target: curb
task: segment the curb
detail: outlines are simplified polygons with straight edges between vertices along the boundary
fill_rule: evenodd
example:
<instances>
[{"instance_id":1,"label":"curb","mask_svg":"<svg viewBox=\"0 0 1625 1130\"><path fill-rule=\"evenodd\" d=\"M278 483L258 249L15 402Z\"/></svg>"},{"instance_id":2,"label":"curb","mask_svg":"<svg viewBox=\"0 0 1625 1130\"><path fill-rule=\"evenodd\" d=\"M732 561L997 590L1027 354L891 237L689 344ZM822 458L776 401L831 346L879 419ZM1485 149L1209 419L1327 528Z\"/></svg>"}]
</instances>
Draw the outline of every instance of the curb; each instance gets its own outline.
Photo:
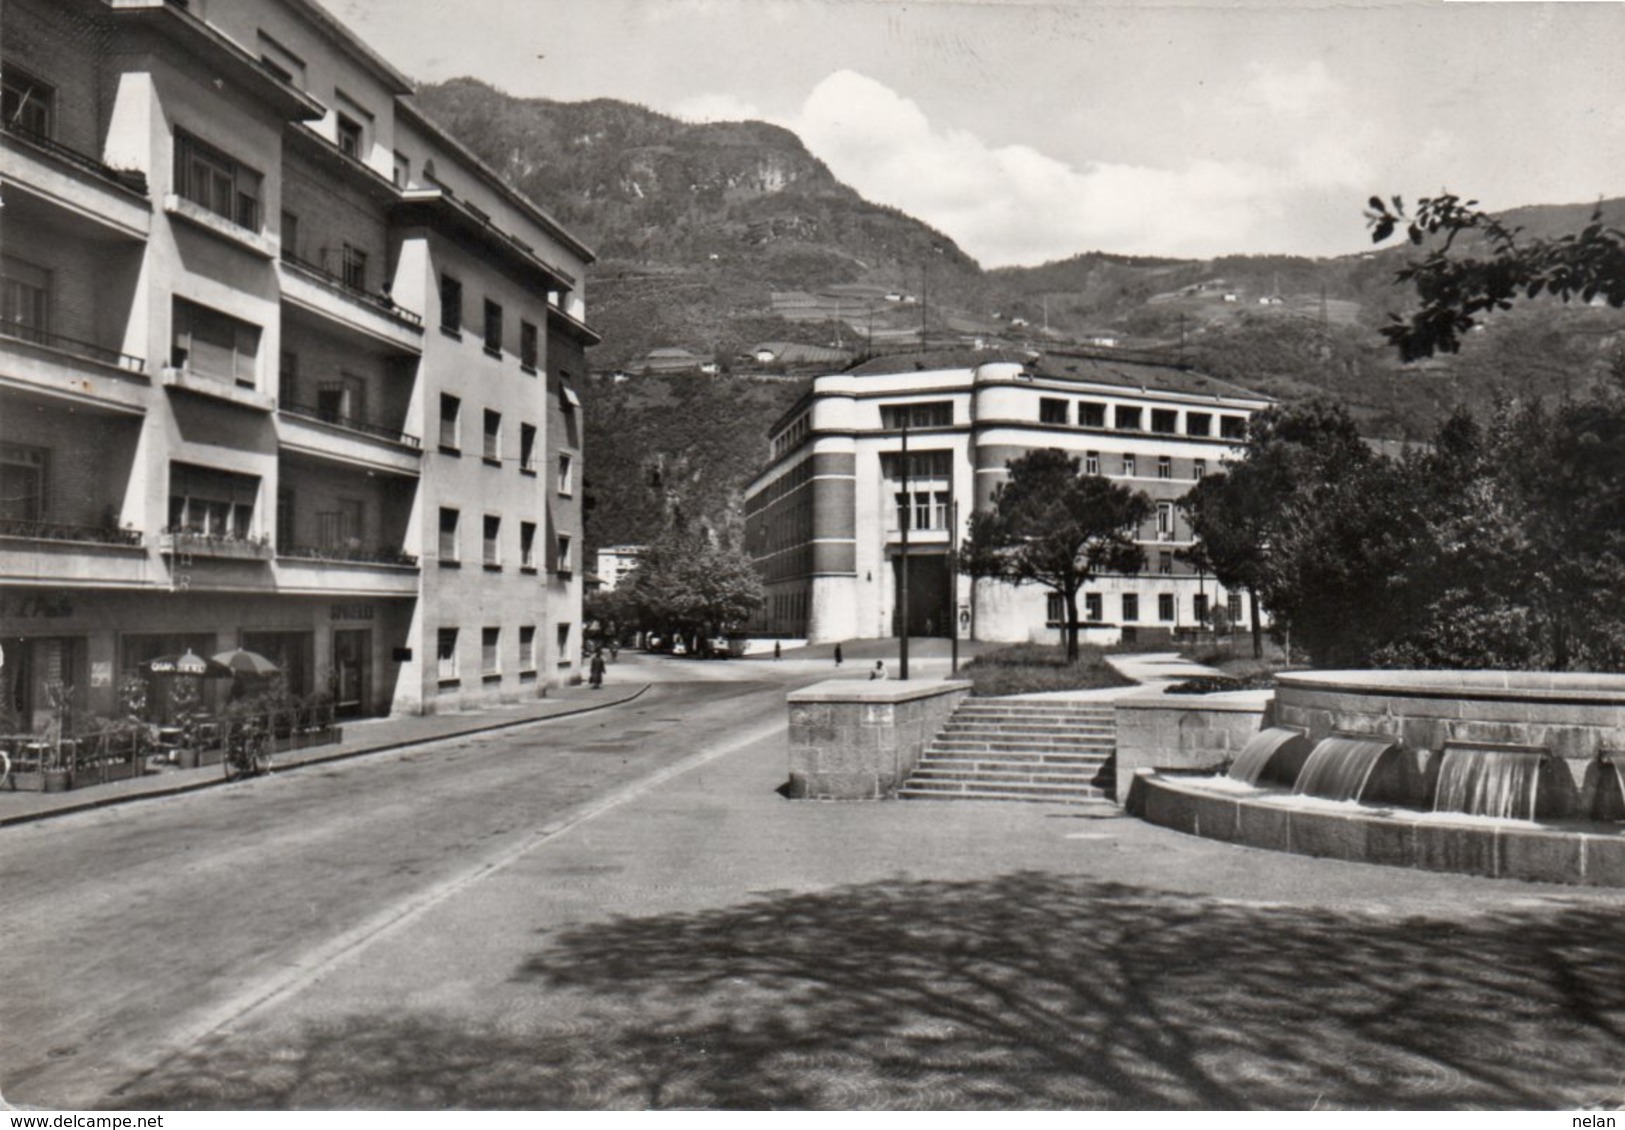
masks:
<instances>
[{"instance_id":1,"label":"curb","mask_svg":"<svg viewBox=\"0 0 1625 1130\"><path fill-rule=\"evenodd\" d=\"M326 764L473 735L540 723L614 707L634 701L648 691L653 684L646 683L624 698L589 704L539 717L507 720L439 734L407 739L279 764L273 770L277 773L291 772L308 766ZM186 794L230 783L222 777L209 777L133 794L91 798L46 810L0 817L0 829L119 805Z\"/></svg>"}]
</instances>

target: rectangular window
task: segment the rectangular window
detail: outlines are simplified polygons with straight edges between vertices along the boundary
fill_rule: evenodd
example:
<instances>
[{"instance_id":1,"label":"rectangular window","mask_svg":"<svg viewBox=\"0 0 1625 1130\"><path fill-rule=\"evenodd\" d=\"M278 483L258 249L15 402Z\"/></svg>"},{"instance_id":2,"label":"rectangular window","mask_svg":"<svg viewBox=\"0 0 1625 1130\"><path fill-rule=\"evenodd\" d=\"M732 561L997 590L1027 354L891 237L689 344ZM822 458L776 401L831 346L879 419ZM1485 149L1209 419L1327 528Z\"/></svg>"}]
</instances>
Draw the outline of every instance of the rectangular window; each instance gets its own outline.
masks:
<instances>
[{"instance_id":1,"label":"rectangular window","mask_svg":"<svg viewBox=\"0 0 1625 1130\"><path fill-rule=\"evenodd\" d=\"M1170 502L1158 502L1157 507L1157 537L1159 541L1174 541L1175 529L1174 504Z\"/></svg>"},{"instance_id":2,"label":"rectangular window","mask_svg":"<svg viewBox=\"0 0 1625 1130\"><path fill-rule=\"evenodd\" d=\"M931 494L927 492L914 492L913 499L913 508L914 528L923 530L930 528L931 516Z\"/></svg>"},{"instance_id":3,"label":"rectangular window","mask_svg":"<svg viewBox=\"0 0 1625 1130\"><path fill-rule=\"evenodd\" d=\"M1101 593L1092 592L1084 594L1085 606L1085 619L1097 622L1103 621L1103 598Z\"/></svg>"},{"instance_id":4,"label":"rectangular window","mask_svg":"<svg viewBox=\"0 0 1625 1130\"><path fill-rule=\"evenodd\" d=\"M246 388L257 388L257 359L261 328L181 298L174 298L172 310L172 340L171 365Z\"/></svg>"},{"instance_id":5,"label":"rectangular window","mask_svg":"<svg viewBox=\"0 0 1625 1130\"><path fill-rule=\"evenodd\" d=\"M284 81L303 90L306 85L306 65L304 61L261 29L257 34L261 64Z\"/></svg>"},{"instance_id":6,"label":"rectangular window","mask_svg":"<svg viewBox=\"0 0 1625 1130\"><path fill-rule=\"evenodd\" d=\"M1126 623L1138 622L1139 617L1138 594L1128 593L1122 595L1122 620Z\"/></svg>"},{"instance_id":7,"label":"rectangular window","mask_svg":"<svg viewBox=\"0 0 1625 1130\"><path fill-rule=\"evenodd\" d=\"M439 445L443 451L454 452L460 450L460 398L443 392L440 396L440 416Z\"/></svg>"},{"instance_id":8,"label":"rectangular window","mask_svg":"<svg viewBox=\"0 0 1625 1130\"><path fill-rule=\"evenodd\" d=\"M1207 437L1212 435L1212 416L1208 413L1199 413L1189 412L1186 417L1186 434L1195 437Z\"/></svg>"},{"instance_id":9,"label":"rectangular window","mask_svg":"<svg viewBox=\"0 0 1625 1130\"><path fill-rule=\"evenodd\" d=\"M176 462L170 465L168 530L219 538L246 539L250 536L260 482L259 478L203 466Z\"/></svg>"},{"instance_id":10,"label":"rectangular window","mask_svg":"<svg viewBox=\"0 0 1625 1130\"><path fill-rule=\"evenodd\" d=\"M947 479L951 474L952 451L944 450L909 451L907 466L907 477L912 480L919 479ZM903 479L904 466L900 452L886 452L881 454L883 475L894 482Z\"/></svg>"},{"instance_id":11,"label":"rectangular window","mask_svg":"<svg viewBox=\"0 0 1625 1130\"><path fill-rule=\"evenodd\" d=\"M339 149L346 155L358 160L363 158L363 130L360 123L342 113L337 113L336 139Z\"/></svg>"},{"instance_id":12,"label":"rectangular window","mask_svg":"<svg viewBox=\"0 0 1625 1130\"><path fill-rule=\"evenodd\" d=\"M50 454L47 448L0 442L0 520L42 521L47 513L47 489Z\"/></svg>"},{"instance_id":13,"label":"rectangular window","mask_svg":"<svg viewBox=\"0 0 1625 1130\"><path fill-rule=\"evenodd\" d=\"M55 92L53 87L20 71L7 61L0 73L0 119L6 129L45 139L52 138Z\"/></svg>"},{"instance_id":14,"label":"rectangular window","mask_svg":"<svg viewBox=\"0 0 1625 1130\"><path fill-rule=\"evenodd\" d=\"M556 625L557 662L559 666L569 666L571 662L571 624L566 622Z\"/></svg>"},{"instance_id":15,"label":"rectangular window","mask_svg":"<svg viewBox=\"0 0 1625 1130\"><path fill-rule=\"evenodd\" d=\"M523 520L520 524L520 565L522 569L534 571L536 567L535 556L535 545L536 523Z\"/></svg>"},{"instance_id":16,"label":"rectangular window","mask_svg":"<svg viewBox=\"0 0 1625 1130\"><path fill-rule=\"evenodd\" d=\"M1158 573L1164 575L1171 575L1173 571L1173 554L1168 551L1163 551L1158 553Z\"/></svg>"},{"instance_id":17,"label":"rectangular window","mask_svg":"<svg viewBox=\"0 0 1625 1130\"><path fill-rule=\"evenodd\" d=\"M1106 405L1095 402L1080 401L1077 406L1078 422L1079 427L1104 428L1106 424Z\"/></svg>"},{"instance_id":18,"label":"rectangular window","mask_svg":"<svg viewBox=\"0 0 1625 1130\"><path fill-rule=\"evenodd\" d=\"M1084 473L1090 475L1100 475L1100 455L1098 451L1086 451L1084 459Z\"/></svg>"},{"instance_id":19,"label":"rectangular window","mask_svg":"<svg viewBox=\"0 0 1625 1130\"><path fill-rule=\"evenodd\" d=\"M281 229L280 234L280 254L284 260L299 260L299 220L297 214L284 210L280 214Z\"/></svg>"},{"instance_id":20,"label":"rectangular window","mask_svg":"<svg viewBox=\"0 0 1625 1130\"><path fill-rule=\"evenodd\" d=\"M535 453L537 433L537 426L521 423L520 428L520 440L519 461L521 473L535 474Z\"/></svg>"},{"instance_id":21,"label":"rectangular window","mask_svg":"<svg viewBox=\"0 0 1625 1130\"><path fill-rule=\"evenodd\" d=\"M1242 616L1242 597L1240 592L1229 592L1227 596L1227 605L1228 613L1232 623L1239 623Z\"/></svg>"},{"instance_id":22,"label":"rectangular window","mask_svg":"<svg viewBox=\"0 0 1625 1130\"><path fill-rule=\"evenodd\" d=\"M174 136L175 150L174 186L179 195L237 225L253 231L259 231L262 175L189 134L177 129Z\"/></svg>"},{"instance_id":23,"label":"rectangular window","mask_svg":"<svg viewBox=\"0 0 1625 1130\"><path fill-rule=\"evenodd\" d=\"M1246 418L1241 416L1223 415L1220 419L1220 433L1222 438L1233 440L1245 440L1247 428Z\"/></svg>"},{"instance_id":24,"label":"rectangular window","mask_svg":"<svg viewBox=\"0 0 1625 1130\"><path fill-rule=\"evenodd\" d=\"M437 653L438 679L442 682L456 681L458 677L458 658L457 654L458 628L443 628L438 629Z\"/></svg>"},{"instance_id":25,"label":"rectangular window","mask_svg":"<svg viewBox=\"0 0 1625 1130\"><path fill-rule=\"evenodd\" d=\"M1200 480L1205 476L1207 468L1206 459L1197 459L1193 461L1193 479Z\"/></svg>"},{"instance_id":26,"label":"rectangular window","mask_svg":"<svg viewBox=\"0 0 1625 1130\"><path fill-rule=\"evenodd\" d=\"M1171 457L1167 456L1161 456L1158 460L1158 479L1172 479L1172 468Z\"/></svg>"},{"instance_id":27,"label":"rectangular window","mask_svg":"<svg viewBox=\"0 0 1625 1130\"><path fill-rule=\"evenodd\" d=\"M334 501L334 510L317 512L318 528L318 543L321 549L334 551L362 549L365 509L363 500L339 499Z\"/></svg>"},{"instance_id":28,"label":"rectangular window","mask_svg":"<svg viewBox=\"0 0 1625 1130\"><path fill-rule=\"evenodd\" d=\"M341 260L341 278L346 286L364 292L367 288L367 266L368 256L366 251L345 242L342 247Z\"/></svg>"},{"instance_id":29,"label":"rectangular window","mask_svg":"<svg viewBox=\"0 0 1625 1130\"><path fill-rule=\"evenodd\" d=\"M457 509L442 507L439 512L439 556L442 563L456 563L460 561L459 529L460 513Z\"/></svg>"},{"instance_id":30,"label":"rectangular window","mask_svg":"<svg viewBox=\"0 0 1625 1130\"><path fill-rule=\"evenodd\" d=\"M534 672L536 667L535 644L535 636L536 630L534 625L524 625L519 627L518 632L519 668L521 672Z\"/></svg>"},{"instance_id":31,"label":"rectangular window","mask_svg":"<svg viewBox=\"0 0 1625 1130\"><path fill-rule=\"evenodd\" d=\"M539 356L538 335L537 327L531 323L522 321L520 327L520 359L522 368L533 373L537 369Z\"/></svg>"},{"instance_id":32,"label":"rectangular window","mask_svg":"<svg viewBox=\"0 0 1625 1130\"><path fill-rule=\"evenodd\" d=\"M51 271L9 256L0 256L0 319L6 332L26 340L45 341L50 331L51 309Z\"/></svg>"},{"instance_id":33,"label":"rectangular window","mask_svg":"<svg viewBox=\"0 0 1625 1130\"><path fill-rule=\"evenodd\" d=\"M1163 593L1158 595L1158 619L1163 622L1173 622L1175 618L1175 598L1173 594Z\"/></svg>"},{"instance_id":34,"label":"rectangular window","mask_svg":"<svg viewBox=\"0 0 1625 1130\"><path fill-rule=\"evenodd\" d=\"M888 429L942 427L951 426L953 422L953 405L951 401L937 401L906 404L881 405L882 428Z\"/></svg>"},{"instance_id":35,"label":"rectangular window","mask_svg":"<svg viewBox=\"0 0 1625 1130\"><path fill-rule=\"evenodd\" d=\"M1198 593L1193 596L1193 619L1196 624L1205 624L1208 620L1208 596L1204 593Z\"/></svg>"},{"instance_id":36,"label":"rectangular window","mask_svg":"<svg viewBox=\"0 0 1625 1130\"><path fill-rule=\"evenodd\" d=\"M1150 414L1151 432L1159 434L1177 434L1178 411L1169 409L1153 409Z\"/></svg>"},{"instance_id":37,"label":"rectangular window","mask_svg":"<svg viewBox=\"0 0 1625 1130\"><path fill-rule=\"evenodd\" d=\"M485 515L483 521L483 564L488 567L499 568L501 564L500 545L501 517L494 515Z\"/></svg>"},{"instance_id":38,"label":"rectangular window","mask_svg":"<svg viewBox=\"0 0 1625 1130\"><path fill-rule=\"evenodd\" d=\"M571 558L572 544L572 538L568 535L558 535L556 542L556 572L561 576L569 576L573 574L573 566Z\"/></svg>"},{"instance_id":39,"label":"rectangular window","mask_svg":"<svg viewBox=\"0 0 1625 1130\"><path fill-rule=\"evenodd\" d=\"M568 454L561 454L558 458L558 474L557 489L559 494L567 496L573 494L573 458Z\"/></svg>"},{"instance_id":40,"label":"rectangular window","mask_svg":"<svg viewBox=\"0 0 1625 1130\"><path fill-rule=\"evenodd\" d=\"M500 674L500 627L486 627L482 629L481 648L481 665L482 675Z\"/></svg>"},{"instance_id":41,"label":"rectangular window","mask_svg":"<svg viewBox=\"0 0 1625 1130\"><path fill-rule=\"evenodd\" d=\"M441 328L454 333L461 333L463 321L463 290L460 280L448 274L442 274L440 288L441 310Z\"/></svg>"},{"instance_id":42,"label":"rectangular window","mask_svg":"<svg viewBox=\"0 0 1625 1130\"><path fill-rule=\"evenodd\" d=\"M951 496L949 492L939 491L933 494L934 509L932 529L947 530L951 527Z\"/></svg>"},{"instance_id":43,"label":"rectangular window","mask_svg":"<svg viewBox=\"0 0 1625 1130\"><path fill-rule=\"evenodd\" d=\"M1047 598L1046 623L1049 626L1065 627L1067 620L1064 596L1058 593L1048 593Z\"/></svg>"},{"instance_id":44,"label":"rectangular window","mask_svg":"<svg viewBox=\"0 0 1625 1130\"><path fill-rule=\"evenodd\" d=\"M1136 456L1132 454L1125 454L1122 459L1122 474L1127 477L1133 477L1137 475Z\"/></svg>"},{"instance_id":45,"label":"rectangular window","mask_svg":"<svg viewBox=\"0 0 1625 1130\"><path fill-rule=\"evenodd\" d=\"M496 356L501 355L503 332L503 311L501 305L487 298L484 302L484 348L487 353Z\"/></svg>"},{"instance_id":46,"label":"rectangular window","mask_svg":"<svg viewBox=\"0 0 1625 1130\"><path fill-rule=\"evenodd\" d=\"M398 187L404 189L410 186L410 159L399 151L394 151L392 159L392 182Z\"/></svg>"},{"instance_id":47,"label":"rectangular window","mask_svg":"<svg viewBox=\"0 0 1625 1130\"><path fill-rule=\"evenodd\" d=\"M1120 406L1115 408L1115 426L1117 430L1142 431L1142 409L1138 407Z\"/></svg>"},{"instance_id":48,"label":"rectangular window","mask_svg":"<svg viewBox=\"0 0 1625 1130\"><path fill-rule=\"evenodd\" d=\"M1054 398L1040 398L1040 421L1049 424L1065 425L1069 423L1069 403L1066 399Z\"/></svg>"},{"instance_id":49,"label":"rectangular window","mask_svg":"<svg viewBox=\"0 0 1625 1130\"><path fill-rule=\"evenodd\" d=\"M347 424L361 422L364 417L365 383L361 378L342 374L339 380L321 382L318 386L316 408L321 419L330 423Z\"/></svg>"},{"instance_id":50,"label":"rectangular window","mask_svg":"<svg viewBox=\"0 0 1625 1130\"><path fill-rule=\"evenodd\" d=\"M484 460L494 463L501 462L501 413L487 409L483 414L483 441L482 452Z\"/></svg>"}]
</instances>

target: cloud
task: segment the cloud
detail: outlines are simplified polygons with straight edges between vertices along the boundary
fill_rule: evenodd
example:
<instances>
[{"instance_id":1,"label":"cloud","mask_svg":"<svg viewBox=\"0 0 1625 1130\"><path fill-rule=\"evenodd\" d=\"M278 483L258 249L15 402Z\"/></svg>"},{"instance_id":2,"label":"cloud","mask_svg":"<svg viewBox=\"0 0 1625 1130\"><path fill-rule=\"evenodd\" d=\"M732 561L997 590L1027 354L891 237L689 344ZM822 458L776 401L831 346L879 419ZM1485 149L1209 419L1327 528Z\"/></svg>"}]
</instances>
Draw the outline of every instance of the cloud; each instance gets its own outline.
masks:
<instances>
[{"instance_id":1,"label":"cloud","mask_svg":"<svg viewBox=\"0 0 1625 1130\"><path fill-rule=\"evenodd\" d=\"M764 114L753 104L730 93L704 93L680 101L672 107L672 113L682 120L695 123L726 121L742 121L762 118Z\"/></svg>"},{"instance_id":2,"label":"cloud","mask_svg":"<svg viewBox=\"0 0 1625 1130\"><path fill-rule=\"evenodd\" d=\"M1359 238L1357 211L1368 170L1361 151L1368 140L1344 106L1347 100L1322 63L1289 72L1254 72L1236 97L1240 123L1252 137L1268 132L1268 146L1186 157L1162 166L1098 161L1075 167L1028 146L994 146L963 130L936 128L919 105L870 77L847 70L829 75L815 87L789 126L843 180L871 200L895 206L944 231L986 265L1031 265L1094 249L1136 254L1211 255L1247 248L1301 245L1301 238L1325 217L1327 195L1348 190L1353 231L1347 244L1324 251L1351 250Z\"/></svg>"}]
</instances>

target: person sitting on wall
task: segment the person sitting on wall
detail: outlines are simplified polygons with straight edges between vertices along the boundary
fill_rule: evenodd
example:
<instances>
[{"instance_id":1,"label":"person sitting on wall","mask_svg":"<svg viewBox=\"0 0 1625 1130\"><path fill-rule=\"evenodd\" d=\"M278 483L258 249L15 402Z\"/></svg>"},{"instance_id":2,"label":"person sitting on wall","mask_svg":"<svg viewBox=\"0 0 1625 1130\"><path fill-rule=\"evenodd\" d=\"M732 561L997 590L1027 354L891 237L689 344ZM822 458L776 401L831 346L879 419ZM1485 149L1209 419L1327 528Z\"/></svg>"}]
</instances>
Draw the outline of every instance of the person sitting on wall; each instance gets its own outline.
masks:
<instances>
[{"instance_id":1,"label":"person sitting on wall","mask_svg":"<svg viewBox=\"0 0 1625 1130\"><path fill-rule=\"evenodd\" d=\"M877 660L869 675L869 680L885 680L890 677L883 660Z\"/></svg>"}]
</instances>

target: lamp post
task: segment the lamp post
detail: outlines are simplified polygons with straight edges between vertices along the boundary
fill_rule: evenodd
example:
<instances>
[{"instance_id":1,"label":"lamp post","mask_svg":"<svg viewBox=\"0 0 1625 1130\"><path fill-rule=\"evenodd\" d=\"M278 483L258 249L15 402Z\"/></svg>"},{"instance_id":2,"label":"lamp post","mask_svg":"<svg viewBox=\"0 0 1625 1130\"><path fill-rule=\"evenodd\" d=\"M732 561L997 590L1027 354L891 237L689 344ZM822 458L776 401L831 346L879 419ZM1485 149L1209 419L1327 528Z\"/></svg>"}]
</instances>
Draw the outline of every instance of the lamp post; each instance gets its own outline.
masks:
<instances>
[{"instance_id":1,"label":"lamp post","mask_svg":"<svg viewBox=\"0 0 1625 1130\"><path fill-rule=\"evenodd\" d=\"M902 467L903 505L901 509L900 622L899 678L906 681L909 677L909 529L912 522L913 506L910 477L908 443L908 430L911 407L906 404L899 407L902 421L901 460Z\"/></svg>"}]
</instances>

